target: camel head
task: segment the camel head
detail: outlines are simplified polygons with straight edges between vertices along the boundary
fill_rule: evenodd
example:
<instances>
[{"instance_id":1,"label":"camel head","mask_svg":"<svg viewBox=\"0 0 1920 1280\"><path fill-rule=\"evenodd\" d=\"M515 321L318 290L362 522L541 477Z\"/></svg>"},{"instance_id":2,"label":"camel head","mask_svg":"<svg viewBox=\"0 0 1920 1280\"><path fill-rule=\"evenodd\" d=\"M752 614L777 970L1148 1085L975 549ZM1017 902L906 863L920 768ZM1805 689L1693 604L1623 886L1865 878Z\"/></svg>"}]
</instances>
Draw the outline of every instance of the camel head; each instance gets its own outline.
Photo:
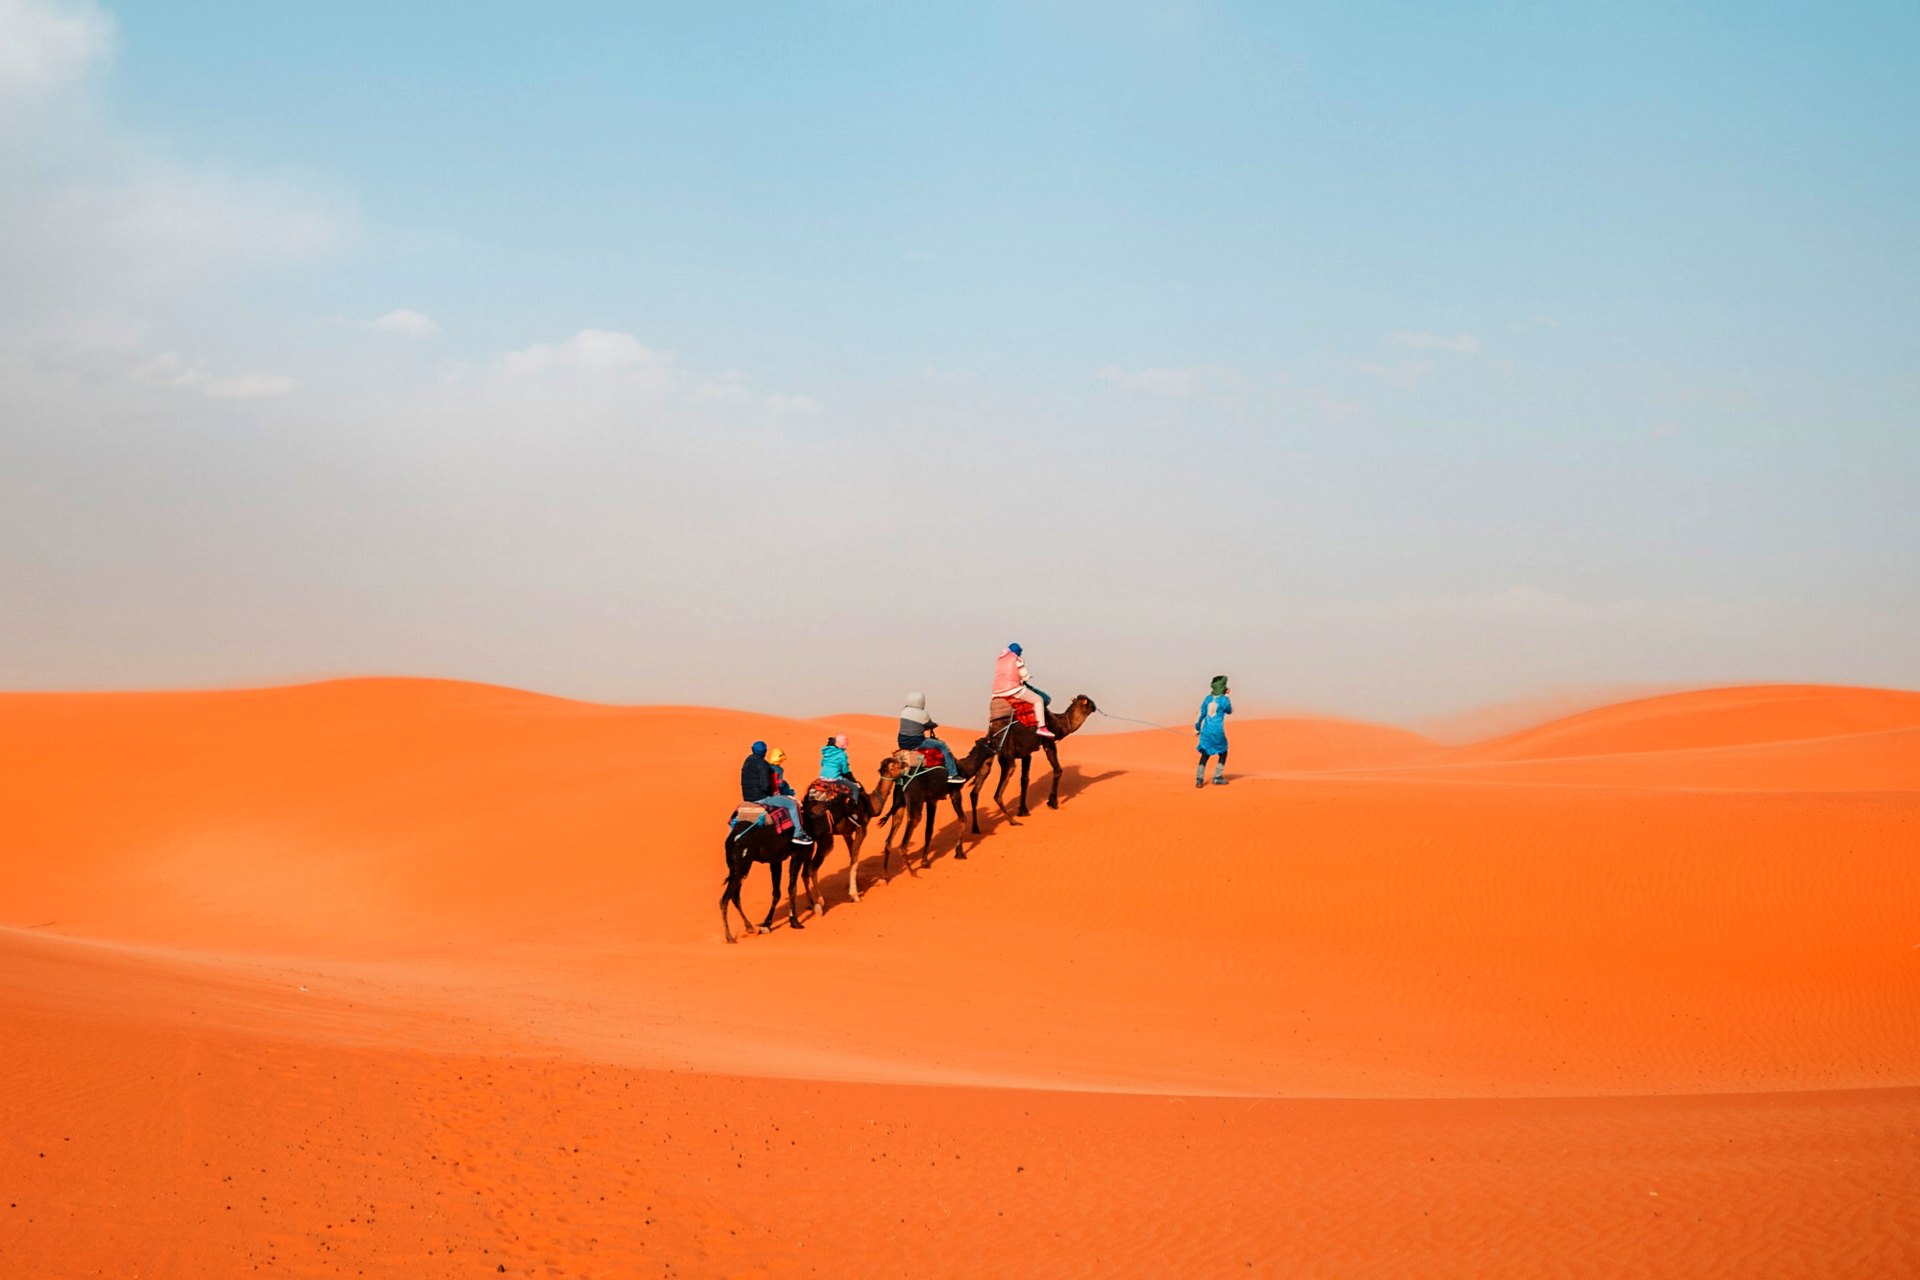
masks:
<instances>
[{"instance_id":1,"label":"camel head","mask_svg":"<svg viewBox=\"0 0 1920 1280\"><path fill-rule=\"evenodd\" d=\"M1052 719L1057 722L1061 732L1071 732L1084 725L1097 710L1094 700L1084 694L1080 694L1071 699L1064 713L1052 713Z\"/></svg>"}]
</instances>

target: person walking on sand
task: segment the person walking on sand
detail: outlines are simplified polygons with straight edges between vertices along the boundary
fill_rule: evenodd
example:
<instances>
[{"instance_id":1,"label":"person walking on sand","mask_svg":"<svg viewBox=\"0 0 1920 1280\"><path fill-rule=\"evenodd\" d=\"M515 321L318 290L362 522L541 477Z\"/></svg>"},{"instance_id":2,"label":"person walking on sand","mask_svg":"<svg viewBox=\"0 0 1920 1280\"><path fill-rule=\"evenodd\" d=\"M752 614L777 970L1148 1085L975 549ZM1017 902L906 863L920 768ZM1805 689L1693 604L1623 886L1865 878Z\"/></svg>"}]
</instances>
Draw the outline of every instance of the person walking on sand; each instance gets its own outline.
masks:
<instances>
[{"instance_id":1,"label":"person walking on sand","mask_svg":"<svg viewBox=\"0 0 1920 1280\"><path fill-rule=\"evenodd\" d=\"M765 741L755 741L741 769L741 791L743 801L785 809L792 821L793 832L792 843L809 845L814 842L802 826L799 806L779 767L785 758L785 753L776 747L770 752Z\"/></svg>"},{"instance_id":2,"label":"person walking on sand","mask_svg":"<svg viewBox=\"0 0 1920 1280\"><path fill-rule=\"evenodd\" d=\"M996 662L993 697L1014 701L1023 701L1032 705L1037 723L1037 735L1050 739L1055 736L1048 725L1046 713L1047 697L1030 684L1028 669L1024 661L1022 646L1018 643L1010 643L999 656Z\"/></svg>"},{"instance_id":3,"label":"person walking on sand","mask_svg":"<svg viewBox=\"0 0 1920 1280\"><path fill-rule=\"evenodd\" d=\"M1197 735L1198 765L1196 772L1196 788L1204 788L1206 767L1211 757L1218 756L1214 785L1225 785L1228 781L1224 773L1229 752L1224 719L1233 712L1227 676L1213 677L1210 694L1203 700L1194 728Z\"/></svg>"}]
</instances>

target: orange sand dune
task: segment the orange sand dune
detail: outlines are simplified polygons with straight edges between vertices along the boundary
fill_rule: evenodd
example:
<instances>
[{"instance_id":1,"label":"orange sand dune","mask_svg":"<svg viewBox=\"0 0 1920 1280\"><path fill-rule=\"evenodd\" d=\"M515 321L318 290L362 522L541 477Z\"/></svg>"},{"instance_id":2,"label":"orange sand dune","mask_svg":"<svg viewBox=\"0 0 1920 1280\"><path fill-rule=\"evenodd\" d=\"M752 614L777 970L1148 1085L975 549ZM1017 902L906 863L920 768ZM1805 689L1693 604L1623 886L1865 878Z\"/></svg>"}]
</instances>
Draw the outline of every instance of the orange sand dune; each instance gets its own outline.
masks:
<instances>
[{"instance_id":1,"label":"orange sand dune","mask_svg":"<svg viewBox=\"0 0 1920 1280\"><path fill-rule=\"evenodd\" d=\"M1783 685L1735 687L1665 695L1592 710L1488 742L1470 750L1484 758L1513 759L1665 751L1811 740L1920 727L1920 692L1840 687Z\"/></svg>"},{"instance_id":2,"label":"orange sand dune","mask_svg":"<svg viewBox=\"0 0 1920 1280\"><path fill-rule=\"evenodd\" d=\"M447 681L368 680L219 694L0 695L0 1090L10 1122L0 1145L0 1252L23 1274L571 1274L1907 1275L1920 1251L1920 694L1806 687L1710 691L1622 704L1477 746L1448 749L1401 731L1312 720L1235 726L1235 787L1193 790L1190 735L1145 732L1068 739L1061 810L1006 820L989 809L964 862L944 825L930 867L884 881L874 839L851 904L840 851L827 862L827 913L727 948L716 922L724 815L747 740L781 742L802 783L826 734L847 730L864 773L892 737L886 716L791 722L733 712L599 706ZM747 908L766 911L764 870Z\"/></svg>"},{"instance_id":3,"label":"orange sand dune","mask_svg":"<svg viewBox=\"0 0 1920 1280\"><path fill-rule=\"evenodd\" d=\"M1445 759L1447 749L1424 737L1402 729L1327 718L1286 718L1282 719L1251 719L1231 725L1230 740L1234 762L1268 772L1308 772L1395 767ZM1075 756L1126 762L1140 768L1191 768L1195 737L1190 728L1095 735L1076 745Z\"/></svg>"}]
</instances>

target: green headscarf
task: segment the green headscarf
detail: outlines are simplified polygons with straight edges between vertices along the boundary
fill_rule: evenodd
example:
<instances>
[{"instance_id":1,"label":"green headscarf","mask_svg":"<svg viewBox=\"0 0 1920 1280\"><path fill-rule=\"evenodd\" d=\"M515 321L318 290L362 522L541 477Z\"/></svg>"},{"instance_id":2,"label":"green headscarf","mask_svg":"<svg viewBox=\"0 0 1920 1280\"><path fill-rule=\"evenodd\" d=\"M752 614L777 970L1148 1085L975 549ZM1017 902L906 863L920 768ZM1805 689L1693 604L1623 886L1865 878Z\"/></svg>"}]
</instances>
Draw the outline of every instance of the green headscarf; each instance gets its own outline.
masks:
<instances>
[{"instance_id":1,"label":"green headscarf","mask_svg":"<svg viewBox=\"0 0 1920 1280\"><path fill-rule=\"evenodd\" d=\"M1211 684L1211 695L1216 696L1223 696L1227 693L1228 685L1228 678L1224 675L1220 675L1213 678Z\"/></svg>"}]
</instances>

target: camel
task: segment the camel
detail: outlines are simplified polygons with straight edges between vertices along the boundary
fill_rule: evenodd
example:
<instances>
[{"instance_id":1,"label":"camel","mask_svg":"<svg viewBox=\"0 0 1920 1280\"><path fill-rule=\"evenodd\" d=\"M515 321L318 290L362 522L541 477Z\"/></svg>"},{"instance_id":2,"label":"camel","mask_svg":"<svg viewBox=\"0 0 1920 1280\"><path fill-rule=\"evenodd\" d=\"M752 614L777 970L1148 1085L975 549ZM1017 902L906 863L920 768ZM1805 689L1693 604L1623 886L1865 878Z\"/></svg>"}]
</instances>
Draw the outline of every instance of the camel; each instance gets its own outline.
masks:
<instances>
[{"instance_id":1,"label":"camel","mask_svg":"<svg viewBox=\"0 0 1920 1280\"><path fill-rule=\"evenodd\" d=\"M950 799L957 820L964 825L966 820L961 798L963 787L951 785L943 765L917 767L906 779L896 793L893 806L887 816L890 822L883 850L883 873L890 869L890 855L903 813L906 820L906 830L900 845L905 869L915 875L908 858L914 828L924 812L925 822L921 865L930 866L930 847L939 806L943 798ZM979 761L959 760L958 765L963 782L972 778ZM967 858L964 837L956 847L955 857L961 861Z\"/></svg>"},{"instance_id":2,"label":"camel","mask_svg":"<svg viewBox=\"0 0 1920 1280\"><path fill-rule=\"evenodd\" d=\"M727 878L720 900L720 910L727 943L735 943L727 910L729 903L738 911L748 936L770 929L780 897L780 866L787 858L804 856L804 847L793 846L791 833L776 832L770 820L746 827L730 824L725 847ZM764 863L769 866L772 896L766 918L757 930L747 917L740 900L742 884L754 863ZM801 928L792 899L789 894L789 913L791 928Z\"/></svg>"},{"instance_id":3,"label":"camel","mask_svg":"<svg viewBox=\"0 0 1920 1280\"><path fill-rule=\"evenodd\" d=\"M1064 713L1046 711L1046 722L1055 737L1043 739L1034 728L1021 725L1009 717L996 718L990 725L987 734L977 741L961 767L973 767L971 832L978 836L978 796L990 771L989 761L997 758L1000 764L999 780L993 797L1004 818L1007 814L1002 796L1015 760L1020 764L1020 782L1017 813L1021 817L1028 816L1027 800L1031 756L1036 749L1043 750L1053 770L1047 806L1057 810L1061 772L1056 741L1080 729L1098 708L1090 697L1081 693L1073 698Z\"/></svg>"},{"instance_id":4,"label":"camel","mask_svg":"<svg viewBox=\"0 0 1920 1280\"><path fill-rule=\"evenodd\" d=\"M805 883L811 913L825 915L824 904L817 891L817 872L838 836L846 842L849 856L848 893L850 901L858 903L857 868L868 821L877 818L894 795L896 783L906 767L890 755L881 761L876 786L863 794L864 804L850 796L828 801L814 799L810 788L803 807L803 823L815 843L811 850L803 848L794 855L789 868L788 898L794 899L796 879Z\"/></svg>"}]
</instances>

